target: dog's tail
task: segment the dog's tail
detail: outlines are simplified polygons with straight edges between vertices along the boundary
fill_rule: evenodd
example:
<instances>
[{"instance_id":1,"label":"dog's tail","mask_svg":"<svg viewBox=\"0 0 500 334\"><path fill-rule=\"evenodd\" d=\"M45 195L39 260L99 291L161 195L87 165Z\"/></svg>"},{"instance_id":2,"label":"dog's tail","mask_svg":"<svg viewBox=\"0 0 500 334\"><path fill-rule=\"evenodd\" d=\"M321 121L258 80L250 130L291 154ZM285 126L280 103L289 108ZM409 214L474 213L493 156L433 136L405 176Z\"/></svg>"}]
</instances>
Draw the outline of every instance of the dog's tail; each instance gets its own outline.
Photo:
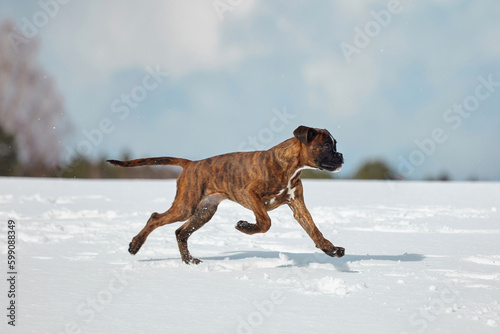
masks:
<instances>
[{"instance_id":1,"label":"dog's tail","mask_svg":"<svg viewBox=\"0 0 500 334\"><path fill-rule=\"evenodd\" d=\"M150 165L171 165L183 167L187 166L191 161L191 160L181 158L165 157L157 157L153 158L146 158L126 161L110 160L106 161L116 166L125 167L132 167Z\"/></svg>"}]
</instances>

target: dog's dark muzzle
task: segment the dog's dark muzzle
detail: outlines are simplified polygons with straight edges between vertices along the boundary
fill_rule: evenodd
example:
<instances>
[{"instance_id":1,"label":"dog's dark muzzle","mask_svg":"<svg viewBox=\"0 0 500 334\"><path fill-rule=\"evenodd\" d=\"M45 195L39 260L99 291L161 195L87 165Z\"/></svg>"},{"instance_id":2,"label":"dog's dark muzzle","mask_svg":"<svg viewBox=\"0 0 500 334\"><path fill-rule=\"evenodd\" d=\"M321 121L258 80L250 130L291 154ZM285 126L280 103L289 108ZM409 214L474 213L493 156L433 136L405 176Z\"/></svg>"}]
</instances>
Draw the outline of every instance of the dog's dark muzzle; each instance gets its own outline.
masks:
<instances>
[{"instance_id":1,"label":"dog's dark muzzle","mask_svg":"<svg viewBox=\"0 0 500 334\"><path fill-rule=\"evenodd\" d=\"M322 170L326 170L331 172L335 172L340 170L344 162L344 159L342 153L341 153L336 152L332 159L325 160L319 163L319 168Z\"/></svg>"}]
</instances>

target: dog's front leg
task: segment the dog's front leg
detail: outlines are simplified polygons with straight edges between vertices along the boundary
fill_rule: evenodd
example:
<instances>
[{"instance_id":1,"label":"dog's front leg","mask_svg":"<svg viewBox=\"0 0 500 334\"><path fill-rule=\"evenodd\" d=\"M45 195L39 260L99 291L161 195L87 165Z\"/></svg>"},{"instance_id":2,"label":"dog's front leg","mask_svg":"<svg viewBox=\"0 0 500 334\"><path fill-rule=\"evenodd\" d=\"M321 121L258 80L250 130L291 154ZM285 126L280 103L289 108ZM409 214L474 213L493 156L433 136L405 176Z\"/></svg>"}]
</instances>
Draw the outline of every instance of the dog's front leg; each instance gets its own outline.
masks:
<instances>
[{"instance_id":1,"label":"dog's front leg","mask_svg":"<svg viewBox=\"0 0 500 334\"><path fill-rule=\"evenodd\" d=\"M292 210L295 218L308 234L315 243L316 247L319 248L328 255L334 257L343 257L345 252L344 248L335 246L328 240L324 237L315 224L313 220L311 215L305 205L304 201L302 188L302 184L299 184L295 190L295 198L288 203L289 206Z\"/></svg>"}]
</instances>

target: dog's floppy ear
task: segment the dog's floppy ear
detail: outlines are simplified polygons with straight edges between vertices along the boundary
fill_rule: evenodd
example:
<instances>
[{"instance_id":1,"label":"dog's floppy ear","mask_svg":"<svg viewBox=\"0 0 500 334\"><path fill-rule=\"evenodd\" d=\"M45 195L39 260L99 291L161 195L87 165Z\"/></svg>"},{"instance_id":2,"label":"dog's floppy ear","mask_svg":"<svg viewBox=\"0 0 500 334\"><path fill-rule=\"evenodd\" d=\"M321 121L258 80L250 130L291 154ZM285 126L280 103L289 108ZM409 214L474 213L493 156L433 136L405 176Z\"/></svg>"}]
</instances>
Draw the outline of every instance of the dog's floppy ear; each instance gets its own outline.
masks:
<instances>
[{"instance_id":1,"label":"dog's floppy ear","mask_svg":"<svg viewBox=\"0 0 500 334\"><path fill-rule=\"evenodd\" d=\"M313 128L308 127L304 126L299 126L293 133L296 138L301 142L306 145L310 143L316 136L317 135L317 131Z\"/></svg>"}]
</instances>

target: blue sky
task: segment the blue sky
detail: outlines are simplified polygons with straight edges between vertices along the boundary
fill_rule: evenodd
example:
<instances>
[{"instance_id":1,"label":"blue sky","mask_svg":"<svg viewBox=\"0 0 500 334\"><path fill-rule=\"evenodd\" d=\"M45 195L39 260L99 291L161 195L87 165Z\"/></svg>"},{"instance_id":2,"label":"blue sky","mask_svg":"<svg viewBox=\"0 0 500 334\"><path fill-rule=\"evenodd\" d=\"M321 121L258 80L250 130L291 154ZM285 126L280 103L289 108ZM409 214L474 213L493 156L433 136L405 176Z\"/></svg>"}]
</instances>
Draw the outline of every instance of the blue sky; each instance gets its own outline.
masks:
<instances>
[{"instance_id":1,"label":"blue sky","mask_svg":"<svg viewBox=\"0 0 500 334\"><path fill-rule=\"evenodd\" d=\"M3 0L0 4L0 19L12 18L20 30L30 33L29 24L36 28L34 35L41 42L38 61L55 80L76 131L62 142L65 152L82 150L91 156L120 157L125 150L135 157L163 155L198 159L231 151L268 148L292 136L293 129L302 124L331 130L346 161L342 175L348 177L367 159L383 159L408 179L420 179L447 171L453 179L476 178L500 181L500 45L500 1L373 1L369 2L339 1L138 1L123 0L105 1L47 0L24 2ZM95 135L93 144L85 135L84 131ZM105 131L97 130L104 119ZM156 81L150 71L158 72ZM95 132L101 131L102 139Z\"/></svg>"}]
</instances>

